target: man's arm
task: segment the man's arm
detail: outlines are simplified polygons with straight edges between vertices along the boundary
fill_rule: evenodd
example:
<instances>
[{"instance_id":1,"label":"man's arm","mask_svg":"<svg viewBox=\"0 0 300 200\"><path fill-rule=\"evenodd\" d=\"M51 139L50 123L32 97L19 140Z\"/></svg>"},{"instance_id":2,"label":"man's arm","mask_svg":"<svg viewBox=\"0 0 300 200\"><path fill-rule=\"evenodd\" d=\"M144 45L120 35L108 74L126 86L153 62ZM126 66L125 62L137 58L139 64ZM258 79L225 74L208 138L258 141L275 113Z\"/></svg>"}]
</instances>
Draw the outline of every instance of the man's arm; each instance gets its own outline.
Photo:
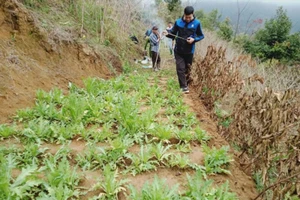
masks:
<instances>
[{"instance_id":1,"label":"man's arm","mask_svg":"<svg viewBox=\"0 0 300 200\"><path fill-rule=\"evenodd\" d=\"M196 37L194 38L194 42L197 42L203 39L204 39L204 35L202 31L201 23L199 21L199 24L196 30Z\"/></svg>"},{"instance_id":2,"label":"man's arm","mask_svg":"<svg viewBox=\"0 0 300 200\"><path fill-rule=\"evenodd\" d=\"M159 38L158 38L153 34L151 34L149 40L150 38L150 43L154 45L157 45L159 42Z\"/></svg>"},{"instance_id":3,"label":"man's arm","mask_svg":"<svg viewBox=\"0 0 300 200\"><path fill-rule=\"evenodd\" d=\"M176 35L178 31L178 26L176 22L175 20L174 27L173 25L172 29L166 31L171 34L168 34L165 36L174 40Z\"/></svg>"}]
</instances>

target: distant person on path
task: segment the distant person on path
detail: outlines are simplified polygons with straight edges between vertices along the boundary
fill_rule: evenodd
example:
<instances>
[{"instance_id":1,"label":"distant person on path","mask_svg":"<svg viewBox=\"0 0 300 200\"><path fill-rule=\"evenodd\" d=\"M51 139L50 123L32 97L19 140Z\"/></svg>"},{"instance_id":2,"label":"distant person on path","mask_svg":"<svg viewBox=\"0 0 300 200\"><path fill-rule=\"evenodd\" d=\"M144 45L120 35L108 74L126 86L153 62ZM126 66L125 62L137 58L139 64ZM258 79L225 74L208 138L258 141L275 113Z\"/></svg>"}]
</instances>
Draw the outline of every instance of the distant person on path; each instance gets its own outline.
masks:
<instances>
[{"instance_id":1,"label":"distant person on path","mask_svg":"<svg viewBox=\"0 0 300 200\"><path fill-rule=\"evenodd\" d=\"M160 37L159 31L157 26L153 26L152 31L149 38L150 38L151 54L152 58L152 62L153 70L156 71L160 70L160 65L161 59L159 53Z\"/></svg>"},{"instance_id":2,"label":"distant person on path","mask_svg":"<svg viewBox=\"0 0 300 200\"><path fill-rule=\"evenodd\" d=\"M170 55L174 55L173 54L174 44L173 46L174 42L174 39L172 38L168 38L167 44L170 52ZM167 28L166 29L168 32L172 30L171 29L173 28L173 23L171 22L169 22Z\"/></svg>"},{"instance_id":3,"label":"distant person on path","mask_svg":"<svg viewBox=\"0 0 300 200\"><path fill-rule=\"evenodd\" d=\"M190 6L185 7L183 16L176 21L173 27L169 32L165 30L163 33L166 37L171 38L176 40L174 51L176 63L176 68L179 84L181 89L183 93L189 93L188 85L191 81L190 75L193 57L195 49L195 43L203 39L204 35L202 31L201 24L199 20L195 19L194 12L194 7Z\"/></svg>"}]
</instances>

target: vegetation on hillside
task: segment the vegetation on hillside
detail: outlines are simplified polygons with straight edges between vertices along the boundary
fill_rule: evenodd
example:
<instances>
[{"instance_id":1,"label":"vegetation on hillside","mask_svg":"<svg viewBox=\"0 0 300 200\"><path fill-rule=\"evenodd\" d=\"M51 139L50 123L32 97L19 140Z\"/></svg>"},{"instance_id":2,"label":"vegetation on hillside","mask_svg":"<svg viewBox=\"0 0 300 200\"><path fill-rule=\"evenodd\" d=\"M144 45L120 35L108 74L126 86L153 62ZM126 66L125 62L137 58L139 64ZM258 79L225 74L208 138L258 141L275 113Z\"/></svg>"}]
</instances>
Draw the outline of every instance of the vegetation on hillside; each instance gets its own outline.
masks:
<instances>
[{"instance_id":1,"label":"vegetation on hillside","mask_svg":"<svg viewBox=\"0 0 300 200\"><path fill-rule=\"evenodd\" d=\"M21 0L27 8L33 11L32 14L40 27L46 30L47 37L51 39L56 43L73 43L88 44L100 52L109 50L114 54L118 55L123 61L141 55L142 49L140 45L135 45L129 38L134 35L138 38L142 38L142 33L145 28L144 22L146 19L142 17L141 5L136 1L115 1L79 0L66 0L60 1L56 0L52 1L44 0Z\"/></svg>"},{"instance_id":2,"label":"vegetation on hillside","mask_svg":"<svg viewBox=\"0 0 300 200\"><path fill-rule=\"evenodd\" d=\"M15 145L3 145L0 149L1 172L0 193L0 199L27 199L38 198L67 199L74 198L79 199L87 195L94 199L119 199L119 194L129 196L125 199L200 199L204 198L236 200L236 195L229 191L229 186L227 182L219 186L214 186L208 175L230 174L228 168L233 159L228 153L228 147L224 146L219 149L207 147L206 143L211 138L201 127L194 114L188 111L188 107L184 105L181 95L177 88L176 80L170 77L165 86L160 83L161 75L143 72L125 74L110 80L105 80L92 78L84 80L85 88L80 88L72 84L69 85L69 94L64 94L58 87L48 92L37 90L36 106L18 111L14 118L14 123L0 125L0 140L7 141L14 141ZM187 173L186 179L171 190L164 184L164 179L156 177L153 182L146 182L141 191L130 184L129 178L141 174L162 169L177 170ZM192 162L189 157L192 143L194 148L199 147L204 151L203 165ZM97 170L99 178L92 188L81 187L85 179L84 174ZM69 145L75 141L87 147L83 151L76 153ZM56 150L46 148L50 144L60 144ZM161 73L169 78L170 73ZM197 174L197 178L192 177L193 172ZM12 176L12 170L18 171ZM138 148L137 152L131 148ZM174 189L180 186L180 190Z\"/></svg>"},{"instance_id":3,"label":"vegetation on hillside","mask_svg":"<svg viewBox=\"0 0 300 200\"><path fill-rule=\"evenodd\" d=\"M279 7L275 16L269 20L264 23L264 27L260 29L252 35L248 35L241 33L235 37L233 27L228 18L221 22L220 21L221 16L218 11L219 10L214 10L206 14L203 10L199 10L194 13L201 21L204 28L211 31L216 31L221 38L228 41L232 41L236 46L243 48L245 52L250 54L255 57L260 59L262 61L271 61L271 62L275 60L281 63L286 64L294 65L300 63L300 34L298 33L291 34L292 22L288 17L286 11L281 7ZM252 23L262 23L262 19L256 20Z\"/></svg>"},{"instance_id":4,"label":"vegetation on hillside","mask_svg":"<svg viewBox=\"0 0 300 200\"><path fill-rule=\"evenodd\" d=\"M160 88L159 75L133 73L125 61L142 52L140 46L129 40L133 34L142 39L147 21L144 12L139 10L138 1L76 0L51 1L43 0L19 0L31 11L38 28L45 30L46 37L57 45L77 43L92 46L100 51L108 51L124 61L123 70L132 74L124 74L109 81L91 78L85 80L83 89L70 83L68 94L57 88L48 92L41 90L37 91L36 106L18 111L12 123L0 125L0 141L17 141L15 147L4 146L0 148L0 168L1 172L0 197L4 199L57 198L79 198L84 195L97 193L93 199L116 199L121 193L127 195L127 199L181 199L212 198L235 199L236 195L231 192L227 183L213 187L209 174L230 173L228 168L232 159L228 152L228 147L212 148L205 145L211 138L201 127L195 115L189 112L176 89L177 83L172 77L167 81L165 88ZM257 198L262 196L266 199L297 199L300 194L299 144L299 121L300 117L299 104L299 68L286 66L300 64L300 33L290 34L291 23L283 9L278 7L276 16L265 23L263 28L251 36L245 35L235 35L229 18L221 22L217 9L207 14L200 10L195 13L202 22L205 32L206 40L201 42L201 54L197 54L193 70L194 87L204 103L218 121L220 133L231 141L245 171L252 175L260 192ZM193 172L185 178L184 190L175 190L183 185L176 185L171 190L160 177L142 186L141 191L128 184L129 180L117 178L138 175L161 169L181 170L185 172ZM182 14L181 0L156 0L154 6L165 22L172 21ZM92 188L80 188L84 178L83 174L98 169L102 175ZM200 147L204 155L202 165L191 162L188 156L193 145ZM82 142L86 147L83 152L77 154L69 147L73 141ZM61 144L59 151L50 152L43 145ZM239 50L229 48L235 46L263 62L257 62L248 55L241 54ZM106 54L101 54L103 59L107 59ZM219 37L227 42L212 38ZM161 74L168 77L169 73Z\"/></svg>"}]
</instances>

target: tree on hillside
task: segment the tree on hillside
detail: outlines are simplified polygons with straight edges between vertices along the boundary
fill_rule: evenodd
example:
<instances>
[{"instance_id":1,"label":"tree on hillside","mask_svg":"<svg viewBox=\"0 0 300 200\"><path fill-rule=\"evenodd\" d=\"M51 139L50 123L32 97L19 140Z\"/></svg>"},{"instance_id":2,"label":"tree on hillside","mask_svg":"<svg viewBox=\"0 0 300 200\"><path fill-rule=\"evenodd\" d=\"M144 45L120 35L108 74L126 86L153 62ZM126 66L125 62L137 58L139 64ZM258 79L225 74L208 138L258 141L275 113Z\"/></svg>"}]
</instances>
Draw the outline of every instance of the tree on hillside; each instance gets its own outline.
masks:
<instances>
[{"instance_id":1,"label":"tree on hillside","mask_svg":"<svg viewBox=\"0 0 300 200\"><path fill-rule=\"evenodd\" d=\"M181 0L155 0L155 5L157 10L160 17L160 18L164 19L165 22L173 21L177 19L177 18L181 16L182 12L183 9L181 4Z\"/></svg>"},{"instance_id":2,"label":"tree on hillside","mask_svg":"<svg viewBox=\"0 0 300 200\"><path fill-rule=\"evenodd\" d=\"M173 21L179 17L181 16L183 8L182 9L182 4L181 0L165 0L165 1L167 4L167 6L169 14L167 21Z\"/></svg>"},{"instance_id":3,"label":"tree on hillside","mask_svg":"<svg viewBox=\"0 0 300 200\"><path fill-rule=\"evenodd\" d=\"M237 0L237 9L238 7L237 20L235 28L234 37L235 39L236 37L240 30L239 31L240 27L240 22L242 14L245 10L247 7L250 0L248 0L242 8L240 6L239 0Z\"/></svg>"},{"instance_id":4,"label":"tree on hillside","mask_svg":"<svg viewBox=\"0 0 300 200\"><path fill-rule=\"evenodd\" d=\"M271 19L266 21L264 28L260 30L256 33L253 41L247 41L244 46L246 50L255 56L260 57L262 60L275 59L282 61L292 60L290 58L296 59L299 58L299 46L296 46L300 43L299 40L299 34L289 35L292 27L292 23L287 14L285 10L281 7L279 7L276 12L276 16Z\"/></svg>"},{"instance_id":5,"label":"tree on hillside","mask_svg":"<svg viewBox=\"0 0 300 200\"><path fill-rule=\"evenodd\" d=\"M155 0L155 6L158 7L160 6L163 1L164 0Z\"/></svg>"},{"instance_id":6,"label":"tree on hillside","mask_svg":"<svg viewBox=\"0 0 300 200\"><path fill-rule=\"evenodd\" d=\"M233 35L233 31L231 26L230 19L228 18L226 18L223 22L219 23L219 30L217 32L218 36L219 36L223 39L229 41L231 41Z\"/></svg>"},{"instance_id":7,"label":"tree on hillside","mask_svg":"<svg viewBox=\"0 0 300 200\"><path fill-rule=\"evenodd\" d=\"M231 41L233 35L233 31L230 19L228 18L221 22L220 19L221 19L221 15L219 14L217 9L215 9L210 12L211 13L205 14L203 10L199 10L195 11L195 16L200 20L203 27L204 28L211 31L217 31L218 36L219 36L223 39L229 41Z\"/></svg>"},{"instance_id":8,"label":"tree on hillside","mask_svg":"<svg viewBox=\"0 0 300 200\"><path fill-rule=\"evenodd\" d=\"M265 28L261 30L256 34L256 38L257 40L266 44L270 46L274 46L276 42L281 43L285 41L288 37L290 33L292 27L292 23L288 16L287 15L286 11L284 11L282 7L278 7L280 8L276 11L276 15L275 17L271 19L266 21L265 26Z\"/></svg>"},{"instance_id":9,"label":"tree on hillside","mask_svg":"<svg viewBox=\"0 0 300 200\"><path fill-rule=\"evenodd\" d=\"M211 13L205 14L203 10L199 10L195 11L195 16L199 19L201 20L201 25L202 23L203 28L207 29L211 31L216 30L219 26L221 15L219 14L217 9L215 9L210 12Z\"/></svg>"},{"instance_id":10,"label":"tree on hillside","mask_svg":"<svg viewBox=\"0 0 300 200\"><path fill-rule=\"evenodd\" d=\"M178 10L176 9L181 6L181 0L165 0L165 1L168 5L168 10L171 12L176 11L174 10Z\"/></svg>"}]
</instances>

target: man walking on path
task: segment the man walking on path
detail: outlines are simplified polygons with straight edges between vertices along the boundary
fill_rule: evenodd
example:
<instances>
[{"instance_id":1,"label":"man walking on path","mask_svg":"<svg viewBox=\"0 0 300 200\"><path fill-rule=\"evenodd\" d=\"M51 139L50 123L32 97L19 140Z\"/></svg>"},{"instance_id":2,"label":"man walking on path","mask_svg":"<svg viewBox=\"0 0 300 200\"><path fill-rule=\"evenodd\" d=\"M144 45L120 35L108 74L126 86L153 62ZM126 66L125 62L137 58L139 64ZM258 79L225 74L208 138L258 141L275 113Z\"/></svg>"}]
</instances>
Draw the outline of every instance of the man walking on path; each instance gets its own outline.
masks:
<instances>
[{"instance_id":1,"label":"man walking on path","mask_svg":"<svg viewBox=\"0 0 300 200\"><path fill-rule=\"evenodd\" d=\"M194 12L194 8L191 6L187 6L184 10L184 14L181 18L176 21L173 27L170 31L164 31L163 33L166 37L176 39L176 44L174 50L175 57L176 63L176 69L180 87L183 93L189 93L188 85L191 81L190 75L192 62L195 49L195 43L203 39L204 35L202 31L201 24L199 20L195 19Z\"/></svg>"},{"instance_id":2,"label":"man walking on path","mask_svg":"<svg viewBox=\"0 0 300 200\"><path fill-rule=\"evenodd\" d=\"M149 38L150 38L151 52L152 60L153 70L156 71L160 70L160 65L161 59L159 53L160 37L160 35L158 31L158 27L157 26L153 26L152 31Z\"/></svg>"}]
</instances>

